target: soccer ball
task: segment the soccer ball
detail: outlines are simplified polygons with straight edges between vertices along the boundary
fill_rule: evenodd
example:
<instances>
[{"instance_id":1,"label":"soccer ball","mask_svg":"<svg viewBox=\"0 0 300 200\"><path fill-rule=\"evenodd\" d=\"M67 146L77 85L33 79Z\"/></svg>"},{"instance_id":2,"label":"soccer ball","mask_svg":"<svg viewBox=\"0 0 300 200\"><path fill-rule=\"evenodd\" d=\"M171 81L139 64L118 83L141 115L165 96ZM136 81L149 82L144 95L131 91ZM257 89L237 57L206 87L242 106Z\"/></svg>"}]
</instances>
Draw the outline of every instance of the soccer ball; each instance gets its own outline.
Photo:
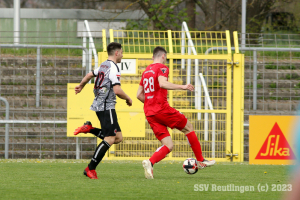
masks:
<instances>
[{"instance_id":1,"label":"soccer ball","mask_svg":"<svg viewBox=\"0 0 300 200\"><path fill-rule=\"evenodd\" d=\"M190 158L186 159L183 163L183 169L186 173L191 175L197 173L198 169L197 162L197 160L193 158Z\"/></svg>"}]
</instances>

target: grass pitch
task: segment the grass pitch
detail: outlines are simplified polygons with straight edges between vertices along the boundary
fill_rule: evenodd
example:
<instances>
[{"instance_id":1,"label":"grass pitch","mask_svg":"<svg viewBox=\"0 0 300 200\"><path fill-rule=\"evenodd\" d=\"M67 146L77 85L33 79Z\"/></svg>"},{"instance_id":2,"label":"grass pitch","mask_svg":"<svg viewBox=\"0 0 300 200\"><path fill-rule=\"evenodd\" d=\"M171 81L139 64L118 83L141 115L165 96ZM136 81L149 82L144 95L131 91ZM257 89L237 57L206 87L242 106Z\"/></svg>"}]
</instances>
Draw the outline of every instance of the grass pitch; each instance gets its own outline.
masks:
<instances>
[{"instance_id":1,"label":"grass pitch","mask_svg":"<svg viewBox=\"0 0 300 200\"><path fill-rule=\"evenodd\" d=\"M186 175L182 169L182 162L174 161L162 161L154 166L154 180L148 180L144 178L144 172L141 161L105 161L98 166L97 171L99 180L92 180L83 175L83 171L89 161L87 160L0 160L0 199L240 199L281 199L284 193L277 190L282 190L285 184L289 184L290 177L288 171L288 166L276 165L250 165L247 163L218 163L213 167L198 171L196 175ZM224 188L232 184L240 188L244 188L244 192L240 191L224 191ZM268 184L268 192L258 192L258 184L261 186ZM198 184L206 184L207 191L199 191L202 185ZM254 186L255 191L246 191L246 186ZM213 191L213 187L219 188L217 186L223 186L222 191ZM276 187L276 191L272 191L272 185Z\"/></svg>"}]
</instances>

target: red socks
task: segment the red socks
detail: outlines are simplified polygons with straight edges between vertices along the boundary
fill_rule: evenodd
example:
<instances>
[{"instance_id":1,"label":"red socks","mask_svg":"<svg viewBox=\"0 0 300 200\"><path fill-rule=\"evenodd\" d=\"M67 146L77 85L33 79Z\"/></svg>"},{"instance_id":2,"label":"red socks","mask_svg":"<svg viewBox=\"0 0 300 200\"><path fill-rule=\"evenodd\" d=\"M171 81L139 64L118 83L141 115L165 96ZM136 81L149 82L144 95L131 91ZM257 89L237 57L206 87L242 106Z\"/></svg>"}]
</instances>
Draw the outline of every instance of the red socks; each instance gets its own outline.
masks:
<instances>
[{"instance_id":1,"label":"red socks","mask_svg":"<svg viewBox=\"0 0 300 200\"><path fill-rule=\"evenodd\" d=\"M194 131L191 132L187 134L186 135L188 142L190 145L196 157L197 161L201 161L201 163L204 159L202 155L202 152L200 142L199 142L197 137Z\"/></svg>"},{"instance_id":2,"label":"red socks","mask_svg":"<svg viewBox=\"0 0 300 200\"><path fill-rule=\"evenodd\" d=\"M191 132L187 134L186 135L188 142L190 145L195 155L197 160L202 162L204 159L202 155L202 152L200 143L194 131ZM150 159L149 159L152 164L153 165L158 162L165 158L168 153L170 153L170 151L168 147L164 145L160 147L156 150L156 151L151 157Z\"/></svg>"},{"instance_id":3,"label":"red socks","mask_svg":"<svg viewBox=\"0 0 300 200\"><path fill-rule=\"evenodd\" d=\"M164 145L160 147L159 147L151 157L150 159L149 159L152 164L153 165L158 162L165 158L168 153L170 153L170 151L168 147Z\"/></svg>"}]
</instances>

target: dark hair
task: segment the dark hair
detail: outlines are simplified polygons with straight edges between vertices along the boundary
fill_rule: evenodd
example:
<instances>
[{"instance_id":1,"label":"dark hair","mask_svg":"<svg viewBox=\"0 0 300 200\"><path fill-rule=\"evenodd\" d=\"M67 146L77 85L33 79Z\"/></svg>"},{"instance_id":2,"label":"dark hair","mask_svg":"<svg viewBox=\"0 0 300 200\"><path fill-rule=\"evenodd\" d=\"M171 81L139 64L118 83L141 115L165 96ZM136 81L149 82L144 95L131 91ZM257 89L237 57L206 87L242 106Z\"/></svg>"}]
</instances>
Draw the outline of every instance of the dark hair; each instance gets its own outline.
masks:
<instances>
[{"instance_id":1,"label":"dark hair","mask_svg":"<svg viewBox=\"0 0 300 200\"><path fill-rule=\"evenodd\" d=\"M118 50L122 48L121 44L120 43L112 42L107 46L107 51L108 55L113 55L115 50Z\"/></svg>"},{"instance_id":2,"label":"dark hair","mask_svg":"<svg viewBox=\"0 0 300 200\"><path fill-rule=\"evenodd\" d=\"M158 46L153 50L153 57L156 57L161 55L161 53L163 53L167 54L167 51L163 48L164 47Z\"/></svg>"}]
</instances>

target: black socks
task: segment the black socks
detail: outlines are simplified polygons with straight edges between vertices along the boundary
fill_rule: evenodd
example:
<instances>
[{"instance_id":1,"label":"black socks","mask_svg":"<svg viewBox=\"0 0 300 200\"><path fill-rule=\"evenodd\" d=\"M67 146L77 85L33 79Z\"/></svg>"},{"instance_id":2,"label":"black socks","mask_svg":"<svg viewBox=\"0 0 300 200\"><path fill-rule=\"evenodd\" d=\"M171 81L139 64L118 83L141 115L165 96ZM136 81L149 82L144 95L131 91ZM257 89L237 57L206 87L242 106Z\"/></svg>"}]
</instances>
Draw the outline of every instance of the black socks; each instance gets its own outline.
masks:
<instances>
[{"instance_id":1,"label":"black socks","mask_svg":"<svg viewBox=\"0 0 300 200\"><path fill-rule=\"evenodd\" d=\"M91 160L89 164L89 166L88 164L90 170L95 170L98 164L100 163L108 149L110 148L110 146L107 142L103 140L98 146L96 149L92 159Z\"/></svg>"},{"instance_id":2,"label":"black socks","mask_svg":"<svg viewBox=\"0 0 300 200\"><path fill-rule=\"evenodd\" d=\"M104 137L102 133L102 129L94 128L90 130L90 134L91 133L97 137L98 137L103 140L104 138Z\"/></svg>"}]
</instances>

